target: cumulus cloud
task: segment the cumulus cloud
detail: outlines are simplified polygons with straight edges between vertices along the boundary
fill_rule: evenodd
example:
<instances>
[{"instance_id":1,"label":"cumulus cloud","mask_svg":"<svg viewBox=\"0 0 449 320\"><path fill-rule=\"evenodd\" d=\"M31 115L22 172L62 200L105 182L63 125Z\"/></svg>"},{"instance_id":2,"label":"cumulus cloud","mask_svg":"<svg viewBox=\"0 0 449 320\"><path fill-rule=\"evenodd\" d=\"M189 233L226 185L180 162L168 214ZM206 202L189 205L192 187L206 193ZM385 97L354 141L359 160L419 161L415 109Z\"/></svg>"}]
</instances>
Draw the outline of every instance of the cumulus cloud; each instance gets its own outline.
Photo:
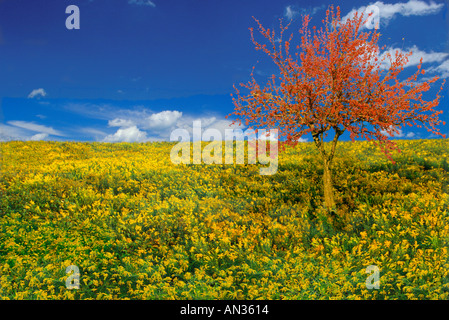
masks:
<instances>
[{"instance_id":1,"label":"cumulus cloud","mask_svg":"<svg viewBox=\"0 0 449 320\"><path fill-rule=\"evenodd\" d=\"M127 129L132 127L136 128L142 132L150 132L156 137L150 138L158 140L169 137L171 131L179 125L182 116L182 112L168 110L156 113L149 114L148 110L144 109L142 110L122 111L120 117L108 120L108 127L118 127L121 129ZM125 133L130 134L135 131L131 130L125 131L121 130L119 134ZM109 135L107 139L113 139Z\"/></svg>"},{"instance_id":2,"label":"cumulus cloud","mask_svg":"<svg viewBox=\"0 0 449 320\"><path fill-rule=\"evenodd\" d=\"M132 126L132 127L118 129L115 133L111 135L107 135L103 140L105 142L144 142L148 141L147 133L144 131L139 130L136 126Z\"/></svg>"},{"instance_id":3,"label":"cumulus cloud","mask_svg":"<svg viewBox=\"0 0 449 320\"><path fill-rule=\"evenodd\" d=\"M38 88L40 89L36 89L32 90L32 91L28 96L28 98L34 98L38 96L40 96L45 97L47 94L43 88Z\"/></svg>"},{"instance_id":4,"label":"cumulus cloud","mask_svg":"<svg viewBox=\"0 0 449 320\"><path fill-rule=\"evenodd\" d=\"M259 133L258 138L259 140L274 141L278 141L278 134L276 132L270 133L270 132L271 131L267 130L264 136L262 133Z\"/></svg>"},{"instance_id":5,"label":"cumulus cloud","mask_svg":"<svg viewBox=\"0 0 449 320\"><path fill-rule=\"evenodd\" d=\"M84 130L82 132L98 141L112 142L125 141L169 141L171 133L176 129L185 129L193 138L193 122L197 120L201 121L202 132L208 129L217 129L223 136L226 129L238 128L238 125L231 125L232 121L225 119L221 116L213 115L196 116L187 114L177 110L164 110L159 112L155 112L142 106L136 106L132 109L126 109L107 104L98 105L80 103L82 104L69 104L64 106L66 110L80 114L87 117L106 121L108 126L118 128L115 132L104 133ZM81 132L82 128L77 131Z\"/></svg>"},{"instance_id":6,"label":"cumulus cloud","mask_svg":"<svg viewBox=\"0 0 449 320\"><path fill-rule=\"evenodd\" d=\"M390 134L386 131L388 130L382 130L379 132L383 135L390 137L403 137L404 135L401 129L397 129L398 131L399 132ZM390 129L392 129L392 126L390 126Z\"/></svg>"},{"instance_id":7,"label":"cumulus cloud","mask_svg":"<svg viewBox=\"0 0 449 320\"><path fill-rule=\"evenodd\" d=\"M202 126L206 129L215 129L219 131L223 134L224 134L226 129L230 130L231 129L238 128L238 125L232 125L232 121L224 119L218 119L215 117L205 117L200 119L202 122Z\"/></svg>"},{"instance_id":8,"label":"cumulus cloud","mask_svg":"<svg viewBox=\"0 0 449 320\"><path fill-rule=\"evenodd\" d=\"M103 141L125 141L123 137L134 134L138 134L137 129L141 134L139 139L164 140L168 141L172 131L176 129L186 129L193 138L193 121L200 121L203 133L209 129L217 129L223 137L226 129L238 128L238 125L231 125L231 121L211 115L209 116L197 117L190 115L185 115L181 112L176 110L167 110L150 114L148 110L142 110L130 112L126 115L123 112L120 117L108 121L109 127L117 127L121 128L115 134L107 136ZM143 133L147 134L145 137Z\"/></svg>"},{"instance_id":9,"label":"cumulus cloud","mask_svg":"<svg viewBox=\"0 0 449 320\"><path fill-rule=\"evenodd\" d=\"M411 16L420 16L436 14L444 7L444 3L436 3L432 1L428 3L424 1L416 0L411 0L407 2L400 2L392 4L385 3L381 1L377 1L371 4L377 6L379 9L379 16L381 24L386 25L392 20L395 16L400 15L408 17ZM349 13L342 18L342 22L346 20L353 17L356 12L365 13L367 6L360 6L362 7L352 9Z\"/></svg>"},{"instance_id":10,"label":"cumulus cloud","mask_svg":"<svg viewBox=\"0 0 449 320\"><path fill-rule=\"evenodd\" d=\"M381 130L380 133L388 137L401 138L412 138L416 135L415 134L414 132L410 132L406 134L401 130L403 129L397 128L398 133L394 133L391 135L386 131L388 130ZM391 125L390 128L393 128Z\"/></svg>"},{"instance_id":11,"label":"cumulus cloud","mask_svg":"<svg viewBox=\"0 0 449 320\"><path fill-rule=\"evenodd\" d=\"M145 123L146 121L146 127L149 129L158 131L170 128L182 117L182 112L176 111L164 111L157 113L155 113L146 118Z\"/></svg>"},{"instance_id":12,"label":"cumulus cloud","mask_svg":"<svg viewBox=\"0 0 449 320\"><path fill-rule=\"evenodd\" d=\"M203 117L197 117L185 116L176 124L176 128L185 129L193 140L198 140L201 138L194 135L193 126L194 122L200 124L202 135L201 139L204 141L219 140L225 139L226 130L239 129L244 130L245 126L240 126L236 124L232 124L232 121L225 119L216 118L215 116ZM214 135L216 132L218 136L211 137L212 131Z\"/></svg>"}]
</instances>

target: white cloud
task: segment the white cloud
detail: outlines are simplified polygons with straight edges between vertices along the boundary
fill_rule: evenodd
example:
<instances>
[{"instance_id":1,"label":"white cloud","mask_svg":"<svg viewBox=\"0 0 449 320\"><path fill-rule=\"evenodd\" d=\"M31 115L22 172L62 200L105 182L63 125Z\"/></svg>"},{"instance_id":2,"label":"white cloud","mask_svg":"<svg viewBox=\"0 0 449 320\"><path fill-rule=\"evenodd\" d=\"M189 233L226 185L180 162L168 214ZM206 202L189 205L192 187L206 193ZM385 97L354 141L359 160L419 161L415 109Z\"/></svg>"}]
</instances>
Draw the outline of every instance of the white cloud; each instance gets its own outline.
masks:
<instances>
[{"instance_id":1,"label":"white cloud","mask_svg":"<svg viewBox=\"0 0 449 320\"><path fill-rule=\"evenodd\" d=\"M113 127L130 127L135 125L134 121L133 121L129 119L116 118L112 120L109 120L108 122L108 126Z\"/></svg>"},{"instance_id":2,"label":"white cloud","mask_svg":"<svg viewBox=\"0 0 449 320\"><path fill-rule=\"evenodd\" d=\"M175 129L182 116L182 112L176 111L170 111L168 110L156 113L149 114L148 110L145 109L141 110L123 110L113 113L119 113L120 117L108 121L108 127L119 127L122 129L133 127L143 130L147 130L150 131L157 136L165 138L169 136L171 131Z\"/></svg>"},{"instance_id":3,"label":"white cloud","mask_svg":"<svg viewBox=\"0 0 449 320\"><path fill-rule=\"evenodd\" d=\"M144 131L139 130L136 126L131 126L133 127L125 128L121 128L117 130L117 132L111 135L106 136L103 140L105 142L143 142L148 141L147 133Z\"/></svg>"},{"instance_id":4,"label":"white cloud","mask_svg":"<svg viewBox=\"0 0 449 320\"><path fill-rule=\"evenodd\" d=\"M434 51L426 52L421 50L415 45L412 47L404 50L397 48L390 48L383 52L380 58L383 58L388 52L394 60L396 50L404 54L412 51L412 55L408 57L409 60L405 67L415 66L419 64L422 57L424 63L429 63L440 62L449 56L449 53L441 52L432 52ZM382 66L386 69L388 69L390 65L389 59L385 59L382 63Z\"/></svg>"},{"instance_id":5,"label":"white cloud","mask_svg":"<svg viewBox=\"0 0 449 320\"><path fill-rule=\"evenodd\" d=\"M439 73L439 77L442 78L449 78L449 60L447 60L443 62L443 63L436 67L432 67L427 70L426 71L430 73Z\"/></svg>"},{"instance_id":6,"label":"white cloud","mask_svg":"<svg viewBox=\"0 0 449 320\"><path fill-rule=\"evenodd\" d=\"M33 141L42 140L46 139L49 135L48 133L44 133L30 134L29 130L22 128L14 126L0 124L0 141L29 141L29 140Z\"/></svg>"},{"instance_id":7,"label":"white cloud","mask_svg":"<svg viewBox=\"0 0 449 320\"><path fill-rule=\"evenodd\" d=\"M449 53L445 52L426 51L419 49L415 44L414 46L405 49L389 47L384 52L380 53L378 47L374 48L375 52L370 58L370 63L375 63L374 59L377 58L379 62L379 68L387 70L390 66L390 60L386 55L389 54L394 62L396 53L404 54L413 53L408 57L408 61L404 67L404 68L418 66L422 57L423 63L423 68L426 72L426 76L433 73L441 78L449 78ZM433 77L426 77L421 80L426 81ZM431 66L424 66L427 64L434 64ZM367 52L371 50L368 49Z\"/></svg>"},{"instance_id":8,"label":"white cloud","mask_svg":"<svg viewBox=\"0 0 449 320\"><path fill-rule=\"evenodd\" d=\"M411 0L405 3L400 2L392 4L386 4L381 1L377 1L371 4L377 6L379 9L379 16L381 24L386 25L397 15L407 16L420 16L436 14L445 6L442 2L438 4L432 1L428 3L424 1L416 0ZM354 16L355 12L364 13L368 6L362 6L356 9L353 9L346 15L341 19L344 21Z\"/></svg>"},{"instance_id":9,"label":"white cloud","mask_svg":"<svg viewBox=\"0 0 449 320\"><path fill-rule=\"evenodd\" d=\"M17 127L0 124L0 141L4 141L23 140L28 140L27 136L26 132L27 131Z\"/></svg>"},{"instance_id":10,"label":"white cloud","mask_svg":"<svg viewBox=\"0 0 449 320\"><path fill-rule=\"evenodd\" d=\"M285 17L290 20L300 15L307 15L311 16L315 14L317 12L324 9L326 5L324 5L313 7L304 8L290 5L289 5L285 7L284 14Z\"/></svg>"},{"instance_id":11,"label":"white cloud","mask_svg":"<svg viewBox=\"0 0 449 320\"><path fill-rule=\"evenodd\" d=\"M215 129L219 131L224 139L226 129L238 128L238 125L231 125L232 121L214 116L195 117L190 115L183 115L182 112L174 110L167 110L149 115L146 110L144 110L127 115L129 116L127 117L118 118L108 121L109 126L116 126L125 129L132 127L134 127L143 132L154 135L153 140L164 140L168 141L172 131L178 128L186 129L193 138L193 121L201 121L201 128L203 133L209 129ZM135 130L130 130L125 132L121 131L116 133L115 138L121 134L136 132ZM114 139L111 135L107 139Z\"/></svg>"},{"instance_id":12,"label":"white cloud","mask_svg":"<svg viewBox=\"0 0 449 320\"><path fill-rule=\"evenodd\" d=\"M47 138L49 135L46 133L40 133L33 135L30 139L30 140L35 141L43 140Z\"/></svg>"},{"instance_id":13,"label":"white cloud","mask_svg":"<svg viewBox=\"0 0 449 320\"><path fill-rule=\"evenodd\" d=\"M298 11L294 11L290 5L285 8L285 14L284 12L285 17L287 17L289 19L294 19L292 18L299 14L299 12Z\"/></svg>"},{"instance_id":14,"label":"white cloud","mask_svg":"<svg viewBox=\"0 0 449 320\"><path fill-rule=\"evenodd\" d=\"M278 141L278 134L274 132L272 133L274 134L269 133L269 130L267 130L265 135L261 134L261 132L258 136L259 141L260 140L273 141Z\"/></svg>"},{"instance_id":15,"label":"white cloud","mask_svg":"<svg viewBox=\"0 0 449 320\"><path fill-rule=\"evenodd\" d=\"M225 119L220 119L218 120L214 117L211 118L207 119L209 118L204 119L204 123L205 122L203 131L209 129L214 129L219 130L221 134L223 139L225 138L225 130L240 129L244 130L244 126L240 127L236 124L232 125L232 121ZM212 121L211 120L213 121L209 124L208 121Z\"/></svg>"},{"instance_id":16,"label":"white cloud","mask_svg":"<svg viewBox=\"0 0 449 320\"><path fill-rule=\"evenodd\" d=\"M129 0L128 3L129 4L142 5L147 6L156 7L155 3L149 0Z\"/></svg>"},{"instance_id":17,"label":"white cloud","mask_svg":"<svg viewBox=\"0 0 449 320\"><path fill-rule=\"evenodd\" d=\"M67 110L80 114L84 116L107 121L109 127L117 127L118 129L115 133L111 134L90 132L84 131L98 141L127 141L131 139L142 141L169 141L172 131L178 128L187 130L192 137L193 135L193 121L200 120L203 133L206 129L218 129L224 138L225 129L237 128L238 125L230 126L232 122L221 117L212 115L197 117L190 115L184 115L181 111L173 110L166 110L159 112L154 112L142 106L135 106L133 110L119 108L115 106L106 104L102 105L88 104L68 104L63 107Z\"/></svg>"},{"instance_id":18,"label":"white cloud","mask_svg":"<svg viewBox=\"0 0 449 320\"><path fill-rule=\"evenodd\" d=\"M411 0L407 3L385 4L381 1L376 2L380 8L381 15L386 15L390 18L396 14L400 14L404 16L412 16L414 15L419 16L437 14L444 6L443 2L438 4L432 1L428 3L424 1L415 0Z\"/></svg>"},{"instance_id":19,"label":"white cloud","mask_svg":"<svg viewBox=\"0 0 449 320\"><path fill-rule=\"evenodd\" d=\"M398 133L393 133L392 137L389 133L387 133L387 130L381 130L380 133L388 137L390 137L403 138L403 137L407 138L411 138L415 136L415 133L411 132L410 132L406 134L405 135L401 128L397 128ZM392 126L389 127L392 128Z\"/></svg>"},{"instance_id":20,"label":"white cloud","mask_svg":"<svg viewBox=\"0 0 449 320\"><path fill-rule=\"evenodd\" d=\"M49 135L61 136L65 135L59 131L56 130L51 127L49 127L42 125L37 124L33 122L21 121L8 121L7 123L13 126L40 133L45 133Z\"/></svg>"},{"instance_id":21,"label":"white cloud","mask_svg":"<svg viewBox=\"0 0 449 320\"><path fill-rule=\"evenodd\" d=\"M28 96L28 98L33 98L37 96L40 96L45 97L47 94L43 88L38 88L40 89L36 89L32 90L32 91Z\"/></svg>"},{"instance_id":22,"label":"white cloud","mask_svg":"<svg viewBox=\"0 0 449 320\"><path fill-rule=\"evenodd\" d=\"M182 116L182 112L176 111L177 110L173 111L164 111L157 113L155 113L146 118L145 123L146 121L146 128L158 131L171 128Z\"/></svg>"},{"instance_id":23,"label":"white cloud","mask_svg":"<svg viewBox=\"0 0 449 320\"><path fill-rule=\"evenodd\" d=\"M225 129L227 125L228 127L229 125L230 121L217 121L217 118L213 116L207 118L205 117L197 119L194 119L201 121L201 123L202 127L207 128L211 128L219 130L221 129ZM187 120L192 123L193 119L192 119ZM210 126L215 125L212 127Z\"/></svg>"},{"instance_id":24,"label":"white cloud","mask_svg":"<svg viewBox=\"0 0 449 320\"><path fill-rule=\"evenodd\" d=\"M421 58L423 58L423 63L427 63L440 62L444 60L445 58L449 56L449 53L443 52L432 52L434 51L427 52L420 50L416 45L406 51L412 51L412 55L409 57L409 61L407 65L407 66L411 66L418 65L420 61Z\"/></svg>"},{"instance_id":25,"label":"white cloud","mask_svg":"<svg viewBox=\"0 0 449 320\"><path fill-rule=\"evenodd\" d=\"M404 134L402 134L402 130L400 129L398 129L398 133L394 133L391 135L386 131L388 130L382 130L379 132L383 135L390 137L400 137ZM389 127L392 128L392 126Z\"/></svg>"},{"instance_id":26,"label":"white cloud","mask_svg":"<svg viewBox=\"0 0 449 320\"><path fill-rule=\"evenodd\" d=\"M201 129L203 136L202 138L206 141L210 140L206 137L204 137L205 130L213 129L218 130L221 136L221 140L225 138L225 129L240 129L244 130L244 126L238 126L238 124L232 124L232 121L225 119L218 119L214 116L206 117L195 118L190 116L185 116L176 123L176 128L185 129L190 135L192 139L196 140L196 137L193 136L193 125L194 121L200 121ZM214 137L214 139L219 139L219 137ZM169 138L171 132L168 135Z\"/></svg>"}]
</instances>

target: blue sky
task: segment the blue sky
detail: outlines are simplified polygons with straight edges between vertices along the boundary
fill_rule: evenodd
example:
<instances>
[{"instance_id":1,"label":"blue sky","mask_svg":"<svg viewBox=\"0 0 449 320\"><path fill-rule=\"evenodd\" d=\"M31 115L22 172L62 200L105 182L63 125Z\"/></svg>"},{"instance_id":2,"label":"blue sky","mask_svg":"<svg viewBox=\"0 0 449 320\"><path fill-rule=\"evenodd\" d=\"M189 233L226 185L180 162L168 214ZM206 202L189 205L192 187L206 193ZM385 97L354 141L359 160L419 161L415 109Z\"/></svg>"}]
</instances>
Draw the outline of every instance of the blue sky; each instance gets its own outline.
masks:
<instances>
[{"instance_id":1,"label":"blue sky","mask_svg":"<svg viewBox=\"0 0 449 320\"><path fill-rule=\"evenodd\" d=\"M388 46L386 50L414 51L404 75L416 71L416 65L422 56L427 75L449 79L449 22L447 1L338 1L254 0L60 0L0 0L0 94L1 108L0 140L129 141L148 141L169 140L170 132L177 128L191 128L193 119L201 119L203 128L228 129L230 121L224 118L234 109L229 93L233 93L233 84L249 81L252 67L257 63L256 74L261 80L277 71L270 60L254 49L248 28L256 26L251 16L257 17L265 27L276 28L279 24L279 18L294 19L290 31L295 32L300 26L302 14L311 14L313 24L320 26L328 5L340 6L343 17L372 4L379 6L381 40L379 44ZM70 5L77 5L80 11L80 29L66 29L66 8ZM434 137L425 130L407 127L399 134L399 138L410 139ZM439 108L445 111L441 118L449 123L449 101L447 84ZM432 98L440 85L430 92ZM441 132L448 133L447 127L441 127ZM312 141L306 135L303 141Z\"/></svg>"}]
</instances>

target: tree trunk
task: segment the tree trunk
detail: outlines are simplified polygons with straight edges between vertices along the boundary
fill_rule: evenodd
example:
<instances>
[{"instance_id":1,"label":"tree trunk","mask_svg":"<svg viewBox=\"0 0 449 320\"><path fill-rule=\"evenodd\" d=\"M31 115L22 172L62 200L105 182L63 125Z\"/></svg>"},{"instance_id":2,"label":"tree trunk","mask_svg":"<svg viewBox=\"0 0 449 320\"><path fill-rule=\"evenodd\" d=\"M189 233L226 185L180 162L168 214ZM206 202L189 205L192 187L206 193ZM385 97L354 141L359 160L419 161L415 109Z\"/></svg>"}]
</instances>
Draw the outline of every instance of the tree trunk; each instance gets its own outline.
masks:
<instances>
[{"instance_id":1,"label":"tree trunk","mask_svg":"<svg viewBox=\"0 0 449 320\"><path fill-rule=\"evenodd\" d=\"M335 211L336 207L334 199L334 192L332 182L330 166L330 162L326 160L324 160L324 171L323 175L324 193L325 205L327 210L330 211Z\"/></svg>"},{"instance_id":2,"label":"tree trunk","mask_svg":"<svg viewBox=\"0 0 449 320\"><path fill-rule=\"evenodd\" d=\"M323 177L324 197L326 210L330 213L336 213L336 205L334 199L334 193L331 175L331 166L335 152L337 143L339 137L343 134L344 130L339 128L338 126L334 126L335 134L334 138L331 145L331 148L327 153L324 147L323 140L323 133L326 131L321 131L313 132L312 135L315 143L322 157L324 170L323 173ZM311 126L311 130L313 131L315 127Z\"/></svg>"}]
</instances>

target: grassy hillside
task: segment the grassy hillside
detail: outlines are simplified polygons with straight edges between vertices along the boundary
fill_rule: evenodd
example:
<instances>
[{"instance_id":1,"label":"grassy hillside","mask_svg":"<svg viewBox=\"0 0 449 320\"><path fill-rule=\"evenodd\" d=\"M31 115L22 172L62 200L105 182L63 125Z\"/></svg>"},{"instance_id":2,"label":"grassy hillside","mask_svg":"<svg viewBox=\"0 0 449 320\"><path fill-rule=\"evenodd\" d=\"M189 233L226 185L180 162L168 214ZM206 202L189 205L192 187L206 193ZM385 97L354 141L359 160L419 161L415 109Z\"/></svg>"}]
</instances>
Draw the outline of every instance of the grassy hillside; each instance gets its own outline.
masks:
<instances>
[{"instance_id":1,"label":"grassy hillside","mask_svg":"<svg viewBox=\"0 0 449 320\"><path fill-rule=\"evenodd\" d=\"M431 140L398 141L403 153L394 154L395 165L388 161L377 148L367 142L344 142L339 144L333 173L339 216L327 217L322 208L321 164L312 143L303 143L280 154L278 173L270 176L259 176L258 165L173 165L170 161L171 143L127 144L32 142L2 142L2 175L0 181L0 299L234 299L449 299L449 265L448 160L449 140ZM80 289L66 289L66 267L76 265L80 271ZM368 289L366 267L376 265L380 272L380 289Z\"/></svg>"}]
</instances>

